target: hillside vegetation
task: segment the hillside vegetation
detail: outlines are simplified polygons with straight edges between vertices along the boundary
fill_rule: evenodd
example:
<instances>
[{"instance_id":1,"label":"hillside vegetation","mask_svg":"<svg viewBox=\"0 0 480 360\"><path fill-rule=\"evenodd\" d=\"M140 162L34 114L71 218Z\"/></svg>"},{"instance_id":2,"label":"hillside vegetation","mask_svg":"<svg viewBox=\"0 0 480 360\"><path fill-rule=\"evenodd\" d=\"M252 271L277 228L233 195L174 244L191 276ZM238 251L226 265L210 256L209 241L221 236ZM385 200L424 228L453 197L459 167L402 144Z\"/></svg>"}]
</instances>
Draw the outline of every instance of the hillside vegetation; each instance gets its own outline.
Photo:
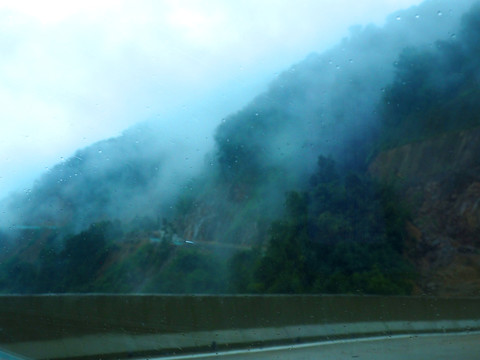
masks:
<instances>
[{"instance_id":1,"label":"hillside vegetation","mask_svg":"<svg viewBox=\"0 0 480 360\"><path fill-rule=\"evenodd\" d=\"M403 178L390 170L399 164L409 167L406 155L395 156L390 153L410 144L438 144L435 139L472 131L480 125L480 9L479 5L472 8L462 19L454 37L414 42L390 22L383 30L371 27L343 42L341 46L323 55L312 55L277 78L266 92L220 123L214 135L215 145L202 167L183 172L166 146L149 132L128 131L122 137L105 141L83 150L45 175L30 194L10 199L11 211L19 211L26 226L1 235L6 251L0 255L0 289L4 292L32 293L49 292L274 293L341 293L390 294L435 293L426 275L429 256L435 253L433 244L442 234L458 241L468 237L471 254L479 251L474 239L479 232L476 224L468 233L431 225L440 222L438 210L423 216L419 209L424 203L419 198L431 190L405 186L416 174ZM474 182L480 174L470 174L475 180L448 183L457 193ZM434 175L416 179L431 184ZM370 60L356 62L349 57L354 55ZM435 159L440 170L447 160ZM389 54L379 59L379 51Z\"/></svg>"}]
</instances>

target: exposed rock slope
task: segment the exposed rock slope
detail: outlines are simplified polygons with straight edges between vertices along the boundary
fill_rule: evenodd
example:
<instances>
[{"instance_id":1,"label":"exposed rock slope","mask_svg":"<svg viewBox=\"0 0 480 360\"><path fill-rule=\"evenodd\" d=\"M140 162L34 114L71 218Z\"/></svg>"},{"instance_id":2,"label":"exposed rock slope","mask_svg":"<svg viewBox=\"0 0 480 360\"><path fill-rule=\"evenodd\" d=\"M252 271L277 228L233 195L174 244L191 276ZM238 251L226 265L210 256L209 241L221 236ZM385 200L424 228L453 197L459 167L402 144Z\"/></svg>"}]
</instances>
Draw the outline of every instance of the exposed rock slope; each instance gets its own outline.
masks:
<instances>
[{"instance_id":1,"label":"exposed rock slope","mask_svg":"<svg viewBox=\"0 0 480 360\"><path fill-rule=\"evenodd\" d=\"M370 165L370 172L376 177L396 183L409 205L412 213L412 222L409 226L410 233L416 240L409 255L416 265L421 277L419 284L423 292L442 295L452 295L463 296L480 295L480 156L480 128L447 134L421 142L408 144L379 154Z\"/></svg>"}]
</instances>

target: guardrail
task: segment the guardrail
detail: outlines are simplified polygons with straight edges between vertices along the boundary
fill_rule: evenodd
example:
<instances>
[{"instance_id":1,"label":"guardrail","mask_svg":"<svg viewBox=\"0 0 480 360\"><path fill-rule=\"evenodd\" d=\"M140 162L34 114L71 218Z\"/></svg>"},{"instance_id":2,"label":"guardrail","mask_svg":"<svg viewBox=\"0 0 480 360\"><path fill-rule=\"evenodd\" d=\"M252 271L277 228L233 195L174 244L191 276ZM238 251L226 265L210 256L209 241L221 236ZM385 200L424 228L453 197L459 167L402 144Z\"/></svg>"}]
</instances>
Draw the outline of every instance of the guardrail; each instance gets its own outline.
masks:
<instances>
[{"instance_id":1,"label":"guardrail","mask_svg":"<svg viewBox=\"0 0 480 360\"><path fill-rule=\"evenodd\" d=\"M245 348L276 344L284 344L326 339L409 333L423 333L480 330L480 298L448 299L424 297L334 296L191 296L135 295L45 295L41 296L0 296L0 348L29 358L40 359L97 359L191 353L221 349Z\"/></svg>"}]
</instances>

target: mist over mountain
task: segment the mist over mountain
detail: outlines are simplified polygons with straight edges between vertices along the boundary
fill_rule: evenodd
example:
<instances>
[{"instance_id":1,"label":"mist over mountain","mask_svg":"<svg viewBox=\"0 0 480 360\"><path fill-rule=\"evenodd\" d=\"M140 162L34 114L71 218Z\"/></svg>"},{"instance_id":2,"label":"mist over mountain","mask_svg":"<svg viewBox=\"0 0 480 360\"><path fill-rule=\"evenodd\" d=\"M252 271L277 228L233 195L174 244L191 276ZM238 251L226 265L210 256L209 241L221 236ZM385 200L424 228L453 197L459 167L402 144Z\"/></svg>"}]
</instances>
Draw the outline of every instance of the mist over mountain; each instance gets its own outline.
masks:
<instances>
[{"instance_id":1,"label":"mist over mountain","mask_svg":"<svg viewBox=\"0 0 480 360\"><path fill-rule=\"evenodd\" d=\"M94 222L110 219L121 219L127 221L137 216L154 216L167 212L174 203L176 194L199 170L203 155L193 144L174 137L168 129L162 129L156 125L144 123L125 131L122 136L102 141L78 151L70 158L58 164L41 177L30 191L10 197L7 201L8 211L5 219L13 225L68 227L72 231L79 231Z\"/></svg>"},{"instance_id":2,"label":"mist over mountain","mask_svg":"<svg viewBox=\"0 0 480 360\"><path fill-rule=\"evenodd\" d=\"M145 124L126 131L124 135L100 142L77 152L74 156L51 169L25 194L15 195L3 201L2 228L14 225L47 225L66 226L77 231L95 222L107 219L127 220L141 216L164 217L172 216L172 207L190 179L214 178L228 188L229 197L235 192L239 197L250 196L253 191L264 191L265 209L278 205L285 191L293 187L304 185L308 177L314 170L317 157L322 154L333 157L343 168L364 167L365 153L369 152L367 139L374 136L378 125L377 105L382 97L384 89L394 76L394 63L401 51L408 46L432 46L436 40L449 38L458 32L460 16L470 5L470 1L456 2L454 9L450 1L427 1L421 5L391 15L383 28L372 26L352 28L350 37L342 40L340 44L323 54L313 54L277 77L271 84L268 91L251 101L245 108L221 121L215 133L215 145L213 149L192 147L187 139L195 136L185 129L185 138L179 136L173 139L155 124Z\"/></svg>"},{"instance_id":3,"label":"mist over mountain","mask_svg":"<svg viewBox=\"0 0 480 360\"><path fill-rule=\"evenodd\" d=\"M476 295L480 289L479 207L480 163L478 156L480 114L480 3L465 1L454 3L430 0L417 7L393 14L383 27L352 28L350 36L324 54L312 54L274 79L267 89L235 113L218 120L218 126L209 136L193 127L179 134L175 126L165 127L148 121L125 131L122 135L82 149L44 174L30 191L4 199L0 224L0 290L6 292L146 292L187 293L331 293Z\"/></svg>"},{"instance_id":4,"label":"mist over mountain","mask_svg":"<svg viewBox=\"0 0 480 360\"><path fill-rule=\"evenodd\" d=\"M453 11L443 13L439 9L448 9L449 2L430 1L411 9L393 14L383 28L372 26L351 28L351 35L334 48L322 54L313 54L278 77L270 86L269 90L236 114L229 117L217 128L216 139L219 162L224 172L241 172L242 167L258 166L261 172L266 167L278 166L289 171L311 172L316 157L320 154L329 155L346 162L345 166L358 165L363 155L357 147L354 152L352 147L366 142L365 137L374 135L378 122L377 107L387 84L393 79L394 65L400 52L407 46L434 46L435 40L452 38L458 30L459 17L463 3Z\"/></svg>"}]
</instances>

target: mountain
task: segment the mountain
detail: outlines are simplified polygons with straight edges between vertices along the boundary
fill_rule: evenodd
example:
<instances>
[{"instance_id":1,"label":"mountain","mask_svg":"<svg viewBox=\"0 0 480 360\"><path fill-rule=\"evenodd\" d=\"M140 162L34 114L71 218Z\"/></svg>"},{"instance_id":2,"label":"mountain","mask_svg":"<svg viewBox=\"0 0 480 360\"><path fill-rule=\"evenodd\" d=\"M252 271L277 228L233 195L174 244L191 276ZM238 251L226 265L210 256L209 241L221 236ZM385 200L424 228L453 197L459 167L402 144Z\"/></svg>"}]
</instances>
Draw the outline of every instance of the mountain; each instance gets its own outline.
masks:
<instances>
[{"instance_id":1,"label":"mountain","mask_svg":"<svg viewBox=\"0 0 480 360\"><path fill-rule=\"evenodd\" d=\"M320 55L314 54L281 74L272 83L267 92L259 96L241 110L221 121L215 135L215 146L203 169L204 174L212 173L212 166L230 183L243 182L242 177L249 177L251 182L258 176L273 172L283 180L275 182L282 198L283 191L302 182L302 178L314 170L317 157L321 154L341 159L347 167L362 162L359 148L376 127L377 120L376 107L382 95L382 91L393 78L395 61L402 49L408 46L424 45L429 46L439 39L447 39L457 33L461 13L469 7L470 1L458 1L451 10L451 1L427 1L419 6L392 14L382 28L371 25L364 28L352 27L350 37L343 39L339 45ZM169 216L169 208L175 196L202 166L202 157L188 146L194 136L186 128L182 138L170 133L167 120L164 125L151 123L138 126L126 131L122 136L106 140L79 151L66 161L57 165L40 178L28 193L8 199L4 217L0 221L2 228L14 225L69 225L76 230L85 229L92 223L108 218L130 219L139 216ZM243 190L234 188L240 197ZM262 174L251 176L255 171Z\"/></svg>"},{"instance_id":2,"label":"mountain","mask_svg":"<svg viewBox=\"0 0 480 360\"><path fill-rule=\"evenodd\" d=\"M24 194L15 195L7 199L7 220L10 226L52 226L68 228L69 231L77 231L88 228L89 224L110 219L121 219L126 222L138 216L150 216L154 218L174 205L176 193L198 172L198 160L192 159L190 167L183 164L193 151L186 142L179 140L172 141L165 130L154 125L142 124L125 131L122 136L101 141L84 149L79 150L70 158L58 164L37 180L32 189Z\"/></svg>"},{"instance_id":3,"label":"mountain","mask_svg":"<svg viewBox=\"0 0 480 360\"><path fill-rule=\"evenodd\" d=\"M474 296L480 293L480 248L478 238L480 227L480 210L479 206L480 184L480 165L478 157L480 138L480 127L470 130L456 131L423 141L408 144L381 152L370 165L370 173L383 180L395 181L397 189L412 210L412 220L407 227L414 240L410 245L409 255L420 273L419 284L426 292L444 295L455 295Z\"/></svg>"},{"instance_id":4,"label":"mountain","mask_svg":"<svg viewBox=\"0 0 480 360\"><path fill-rule=\"evenodd\" d=\"M434 48L412 48L403 53L399 62L396 79L390 86L385 97L385 124L382 149L369 165L369 172L378 178L396 184L398 192L407 203L412 213L412 220L408 227L414 241L410 247L410 257L415 264L420 274L419 282L425 291L445 295L459 294L466 295L478 295L480 287L480 248L478 240L480 225L480 211L478 205L480 182L480 162L478 158L480 134L479 98L480 65L478 58L480 51L480 4L463 17L461 30L454 40L437 42Z\"/></svg>"},{"instance_id":5,"label":"mountain","mask_svg":"<svg viewBox=\"0 0 480 360\"><path fill-rule=\"evenodd\" d=\"M468 260L437 264L433 258L477 254L475 197L477 178L473 157L478 108L480 6L475 6L463 18L472 1L460 1L450 10L451 2L433 0L389 16L384 27L352 28L350 36L324 54L312 54L277 77L266 91L237 112L221 120L214 134L214 147L205 154L194 150L186 138L170 138L167 127L150 123L139 125L118 136L83 149L42 176L28 193L5 199L2 224L15 230L0 235L9 250L1 256L0 285L6 291L53 291L282 292L443 293L452 295L475 294L479 289L475 279L470 287L447 287L446 276L436 277L431 267L447 272ZM182 279L172 283L172 274L182 274ZM477 269L467 269L476 280ZM92 262L81 262L91 255Z\"/></svg>"}]
</instances>

